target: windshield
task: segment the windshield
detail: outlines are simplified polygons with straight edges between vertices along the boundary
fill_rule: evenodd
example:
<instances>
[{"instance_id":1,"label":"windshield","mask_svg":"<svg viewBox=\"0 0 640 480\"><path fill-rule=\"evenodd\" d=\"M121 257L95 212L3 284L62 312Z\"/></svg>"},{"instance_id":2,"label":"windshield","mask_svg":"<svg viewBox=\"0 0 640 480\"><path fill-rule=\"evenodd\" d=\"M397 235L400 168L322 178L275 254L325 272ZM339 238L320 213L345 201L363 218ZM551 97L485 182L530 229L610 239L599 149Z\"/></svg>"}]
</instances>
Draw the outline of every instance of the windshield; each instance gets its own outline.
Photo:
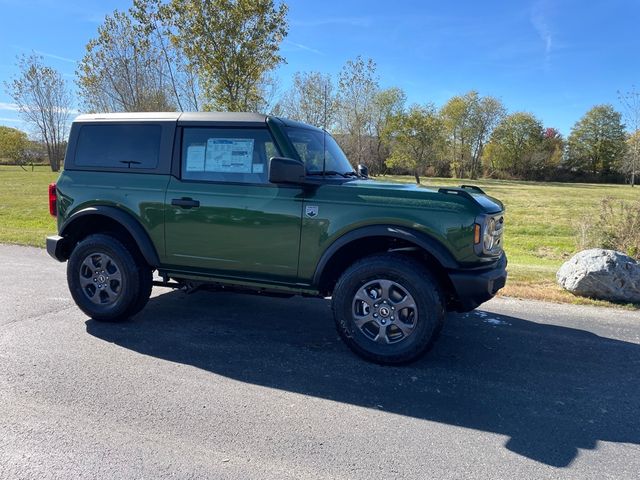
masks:
<instances>
[{"instance_id":1,"label":"windshield","mask_svg":"<svg viewBox=\"0 0 640 480\"><path fill-rule=\"evenodd\" d=\"M286 129L287 134L300 158L305 163L306 169L308 174L318 174L323 172L323 162L324 162L324 172L335 172L339 174L353 173L353 169L347 158L333 137L325 132L308 129L290 127Z\"/></svg>"}]
</instances>

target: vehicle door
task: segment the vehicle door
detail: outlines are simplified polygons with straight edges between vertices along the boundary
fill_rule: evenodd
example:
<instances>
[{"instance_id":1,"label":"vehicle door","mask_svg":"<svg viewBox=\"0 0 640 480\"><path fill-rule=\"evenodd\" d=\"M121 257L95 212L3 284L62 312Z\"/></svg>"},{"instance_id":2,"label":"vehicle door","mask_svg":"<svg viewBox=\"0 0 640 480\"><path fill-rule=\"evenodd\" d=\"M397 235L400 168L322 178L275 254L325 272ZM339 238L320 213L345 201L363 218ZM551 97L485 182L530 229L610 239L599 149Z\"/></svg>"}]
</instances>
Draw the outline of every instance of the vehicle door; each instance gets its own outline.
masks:
<instances>
[{"instance_id":1,"label":"vehicle door","mask_svg":"<svg viewBox=\"0 0 640 480\"><path fill-rule=\"evenodd\" d=\"M268 159L280 154L265 124L264 128L236 128L185 126L178 129L180 137L180 175L171 178L166 195L165 220L166 258L168 263L176 268L189 271L210 273L225 277L287 282L296 281L297 275L302 209L302 189L294 186L279 186L268 183Z\"/></svg>"}]
</instances>

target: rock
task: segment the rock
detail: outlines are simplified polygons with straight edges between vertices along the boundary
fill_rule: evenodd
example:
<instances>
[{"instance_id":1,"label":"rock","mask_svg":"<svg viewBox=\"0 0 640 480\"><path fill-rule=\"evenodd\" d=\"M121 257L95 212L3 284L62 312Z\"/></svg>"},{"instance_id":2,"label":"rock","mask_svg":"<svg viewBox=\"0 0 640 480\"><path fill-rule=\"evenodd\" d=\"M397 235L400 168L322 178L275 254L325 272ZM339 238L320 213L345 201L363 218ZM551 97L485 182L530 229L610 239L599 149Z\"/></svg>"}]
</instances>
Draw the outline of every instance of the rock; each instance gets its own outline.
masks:
<instances>
[{"instance_id":1,"label":"rock","mask_svg":"<svg viewBox=\"0 0 640 480\"><path fill-rule=\"evenodd\" d=\"M611 301L633 303L640 303L640 265L635 259L616 251L600 249L591 249L580 252L563 264L557 273L557 282L565 289L576 295Z\"/></svg>"}]
</instances>

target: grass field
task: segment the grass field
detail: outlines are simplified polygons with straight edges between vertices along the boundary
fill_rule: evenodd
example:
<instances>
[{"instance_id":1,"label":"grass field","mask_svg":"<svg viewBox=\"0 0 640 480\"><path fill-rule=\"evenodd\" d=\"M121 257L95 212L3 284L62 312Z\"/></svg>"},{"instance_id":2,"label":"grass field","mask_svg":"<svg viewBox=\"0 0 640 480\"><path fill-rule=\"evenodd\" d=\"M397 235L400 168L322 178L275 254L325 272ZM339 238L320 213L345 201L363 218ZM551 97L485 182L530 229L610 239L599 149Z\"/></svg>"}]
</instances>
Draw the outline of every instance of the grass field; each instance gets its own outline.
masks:
<instances>
[{"instance_id":1,"label":"grass field","mask_svg":"<svg viewBox=\"0 0 640 480\"><path fill-rule=\"evenodd\" d=\"M55 220L49 215L48 206L48 185L56 180L58 174L51 172L50 166L36 167L32 173L30 166L26 172L17 166L0 166L0 243L11 243L44 247L44 240L47 235L55 234L56 227Z\"/></svg>"},{"instance_id":2,"label":"grass field","mask_svg":"<svg viewBox=\"0 0 640 480\"><path fill-rule=\"evenodd\" d=\"M502 294L518 297L577 303L604 303L575 297L561 290L555 283L555 274L560 265L576 251L576 234L578 224L581 218L592 213L597 214L601 200L606 196L618 199L633 200L640 198L640 188L633 189L628 186L583 184L540 183L515 181L480 180L472 182L481 187L489 194L502 200L506 206L505 248L509 258L509 281ZM55 221L48 215L47 185L57 178L57 174L48 171L48 167L36 167L34 172L26 172L17 167L0 166L0 242L39 246L44 246L44 237L55 232ZM461 180L424 178L423 183L427 186L442 186L459 185ZM379 178L399 182L412 183L414 178L390 176Z\"/></svg>"}]
</instances>

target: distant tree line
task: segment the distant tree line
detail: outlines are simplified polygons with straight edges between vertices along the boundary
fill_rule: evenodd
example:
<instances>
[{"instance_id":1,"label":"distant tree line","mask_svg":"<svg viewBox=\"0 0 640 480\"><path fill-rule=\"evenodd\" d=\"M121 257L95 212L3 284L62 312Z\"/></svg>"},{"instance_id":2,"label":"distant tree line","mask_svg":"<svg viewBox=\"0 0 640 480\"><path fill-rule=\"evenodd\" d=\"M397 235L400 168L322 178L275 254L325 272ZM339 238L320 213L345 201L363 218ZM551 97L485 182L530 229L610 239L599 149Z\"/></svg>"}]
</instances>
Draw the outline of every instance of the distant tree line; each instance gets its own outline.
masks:
<instances>
[{"instance_id":1,"label":"distant tree line","mask_svg":"<svg viewBox=\"0 0 640 480\"><path fill-rule=\"evenodd\" d=\"M556 128L546 126L530 112L508 112L499 99L473 91L450 98L440 109L431 103L407 106L405 93L397 87L380 88L374 60L358 57L346 62L336 80L319 72L300 72L295 74L292 86L275 106L274 113L331 130L352 162L367 164L372 175L395 174L412 174L419 184L421 176L442 176L473 179L481 177L534 180L579 180L620 182L634 177L639 171L640 131L640 93L635 89L619 96L636 123L629 122L633 133L627 134L621 113L609 105L595 105L574 125L568 138L564 138Z\"/></svg>"},{"instance_id":2,"label":"distant tree line","mask_svg":"<svg viewBox=\"0 0 640 480\"><path fill-rule=\"evenodd\" d=\"M566 139L552 126L546 126L530 112L508 112L500 99L473 91L453 97L440 107L433 104L407 105L407 95L398 87L382 88L374 60L358 57L348 60L335 78L323 72L298 72L293 76L291 87L280 95L274 70L285 61L279 48L288 31L286 4L270 0L133 0L132 8L107 15L88 45L75 73L81 110L89 112L139 111L259 111L284 116L332 131L354 165L366 163L372 175L412 174L419 183L422 176L448 176L473 179L483 177L541 180L634 181L640 169L640 92L635 89L619 94L622 113L610 105L595 105L574 126ZM44 64L41 57L35 55L19 58L20 75L4 85L44 144L52 168L56 170L62 159L71 103L68 87L60 74ZM0 158L17 155L4 153L0 140Z\"/></svg>"}]
</instances>

